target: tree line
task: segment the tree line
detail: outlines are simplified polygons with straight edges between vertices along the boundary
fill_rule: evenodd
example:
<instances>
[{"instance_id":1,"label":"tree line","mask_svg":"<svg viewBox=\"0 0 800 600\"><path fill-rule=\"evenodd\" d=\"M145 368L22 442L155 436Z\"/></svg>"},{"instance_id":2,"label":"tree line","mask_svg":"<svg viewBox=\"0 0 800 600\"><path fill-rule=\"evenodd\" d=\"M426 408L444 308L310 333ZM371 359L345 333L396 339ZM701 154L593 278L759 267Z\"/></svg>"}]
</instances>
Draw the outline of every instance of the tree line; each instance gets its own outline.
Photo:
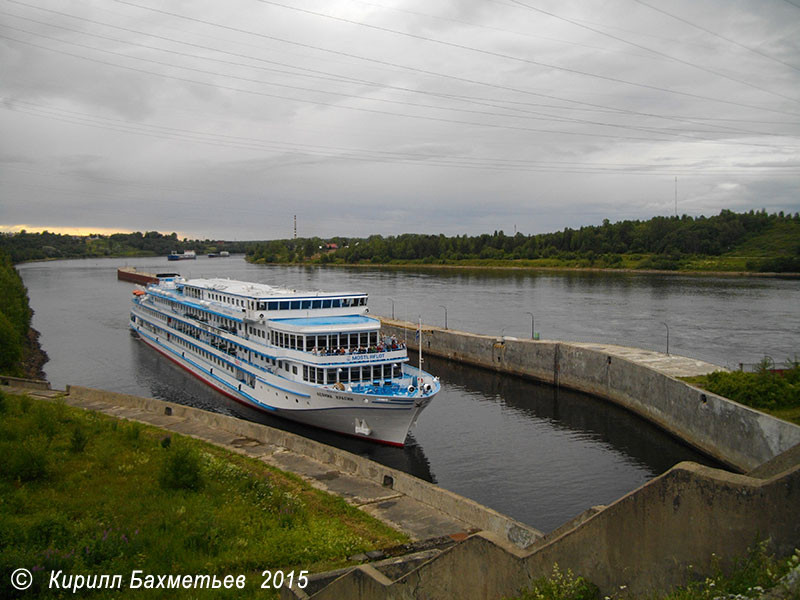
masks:
<instances>
[{"instance_id":1,"label":"tree line","mask_svg":"<svg viewBox=\"0 0 800 600\"><path fill-rule=\"evenodd\" d=\"M194 250L199 253L217 252L224 250L233 253L244 253L248 246L245 242L179 239L176 233L164 234L155 231L81 236L61 234L46 231L33 233L24 231L17 233L0 235L0 251L4 251L10 256L13 263L34 260L72 258L91 258L113 256L165 256L173 251Z\"/></svg>"},{"instance_id":2,"label":"tree line","mask_svg":"<svg viewBox=\"0 0 800 600\"><path fill-rule=\"evenodd\" d=\"M455 236L415 234L391 236L372 235L367 238L316 238L277 240L253 244L248 252L248 259L260 263L297 263L390 264L395 263L454 264L464 261L508 261L546 259L585 259L592 263L599 261L598 266L618 267L624 255L639 254L651 255L643 266L653 268L677 269L682 257L696 255L719 256L736 250L745 243L776 229L785 233L779 245L768 237L755 248L757 255L747 264L750 271L800 272L800 215L770 214L763 210L738 213L723 209L719 215L708 217L655 217L646 221L626 220L611 224L607 218L600 226L587 226L577 229L569 228L553 233L527 235L520 233L510 236L501 231L476 236L460 235Z\"/></svg>"}]
</instances>

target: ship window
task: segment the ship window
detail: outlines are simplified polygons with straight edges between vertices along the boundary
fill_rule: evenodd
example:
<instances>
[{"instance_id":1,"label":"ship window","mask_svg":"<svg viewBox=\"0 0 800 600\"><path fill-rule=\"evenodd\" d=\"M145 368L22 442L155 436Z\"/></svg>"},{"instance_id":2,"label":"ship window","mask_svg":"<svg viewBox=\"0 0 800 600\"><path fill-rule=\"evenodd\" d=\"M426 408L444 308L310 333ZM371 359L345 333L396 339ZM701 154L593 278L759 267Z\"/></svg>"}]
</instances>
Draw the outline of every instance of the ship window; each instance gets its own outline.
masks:
<instances>
[{"instance_id":1,"label":"ship window","mask_svg":"<svg viewBox=\"0 0 800 600\"><path fill-rule=\"evenodd\" d=\"M270 302L267 304L268 310L278 310L279 304L278 302ZM260 303L259 311L260 310L264 310L264 307L265 303Z\"/></svg>"},{"instance_id":2,"label":"ship window","mask_svg":"<svg viewBox=\"0 0 800 600\"><path fill-rule=\"evenodd\" d=\"M294 310L300 309L300 301L292 301L291 304L291 309Z\"/></svg>"},{"instance_id":3,"label":"ship window","mask_svg":"<svg viewBox=\"0 0 800 600\"><path fill-rule=\"evenodd\" d=\"M331 306L331 300L327 299L322 301L322 308L330 308Z\"/></svg>"},{"instance_id":4,"label":"ship window","mask_svg":"<svg viewBox=\"0 0 800 600\"><path fill-rule=\"evenodd\" d=\"M310 309L311 307L311 301L309 300L303 300L302 303L302 309Z\"/></svg>"},{"instance_id":5,"label":"ship window","mask_svg":"<svg viewBox=\"0 0 800 600\"><path fill-rule=\"evenodd\" d=\"M322 307L322 301L320 300L316 300L312 301L312 308L314 309L318 309Z\"/></svg>"},{"instance_id":6,"label":"ship window","mask_svg":"<svg viewBox=\"0 0 800 600\"><path fill-rule=\"evenodd\" d=\"M308 381L309 379L309 369L307 365L303 365L303 379L304 381Z\"/></svg>"},{"instance_id":7,"label":"ship window","mask_svg":"<svg viewBox=\"0 0 800 600\"><path fill-rule=\"evenodd\" d=\"M297 366L292 366L292 373L296 375L298 374L298 370Z\"/></svg>"},{"instance_id":8,"label":"ship window","mask_svg":"<svg viewBox=\"0 0 800 600\"><path fill-rule=\"evenodd\" d=\"M334 299L332 302L332 307L335 308L339 308L341 305L341 300L339 299Z\"/></svg>"}]
</instances>

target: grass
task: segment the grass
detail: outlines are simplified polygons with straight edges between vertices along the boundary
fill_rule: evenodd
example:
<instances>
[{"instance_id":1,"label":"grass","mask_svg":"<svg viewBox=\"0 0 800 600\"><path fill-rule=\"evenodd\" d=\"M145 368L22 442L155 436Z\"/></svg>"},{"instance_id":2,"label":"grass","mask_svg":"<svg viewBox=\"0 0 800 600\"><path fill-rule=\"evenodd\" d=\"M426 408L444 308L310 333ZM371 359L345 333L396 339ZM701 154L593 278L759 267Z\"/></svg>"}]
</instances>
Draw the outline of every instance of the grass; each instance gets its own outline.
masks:
<instances>
[{"instance_id":1,"label":"grass","mask_svg":"<svg viewBox=\"0 0 800 600\"><path fill-rule=\"evenodd\" d=\"M778 256L789 256L797 254L800 241L800 223L790 221L774 223L769 229L744 241L728 254L750 258L754 257L765 258L772 258Z\"/></svg>"},{"instance_id":2,"label":"grass","mask_svg":"<svg viewBox=\"0 0 800 600\"><path fill-rule=\"evenodd\" d=\"M775 588L782 577L792 569L797 569L800 564L800 550L796 550L792 556L782 560L778 560L767 552L765 542L754 545L746 556L737 560L731 570L726 571L721 568L717 557L712 555L712 574L708 577L692 580L687 585L676 588L668 594L661 596L659 600L712 600L716 598L758 598L766 591Z\"/></svg>"},{"instance_id":3,"label":"grass","mask_svg":"<svg viewBox=\"0 0 800 600\"><path fill-rule=\"evenodd\" d=\"M126 586L133 568L154 574L191 574L246 575L247 586L229 597L278 597L260 588L263 569L321 571L345 565L347 556L408 541L404 536L335 497L313 489L298 477L203 442L171 434L168 444L163 430L53 403L20 396L0 395L0 555L0 575L4 592L13 592L7 585L11 572L23 566L34 572L34 587L17 597L60 597L46 588L51 569L66 574L122 574ZM95 598L119 597L120 591L93 592ZM227 597L225 590L206 590L207 597ZM203 592L193 591L190 597L206 597ZM123 588L126 597L137 593ZM168 592L182 598L180 590ZM149 598L159 594L149 589Z\"/></svg>"},{"instance_id":4,"label":"grass","mask_svg":"<svg viewBox=\"0 0 800 600\"><path fill-rule=\"evenodd\" d=\"M667 592L655 593L650 596L651 600L708 600L729 598L740 600L758 597L781 584L780 579L791 570L800 569L800 550L796 550L792 556L779 560L767 552L767 543L761 542L754 545L745 556L735 561L732 568L723 570L718 556L712 555L710 576L697 577L690 568L689 583ZM575 576L569 569L565 574L555 564L551 576L537 579L511 600L600 600L601 596L597 587L583 577ZM610 596L603 596L603 600L629 598L624 585L618 592ZM796 598L797 590L794 595L779 597Z\"/></svg>"},{"instance_id":5,"label":"grass","mask_svg":"<svg viewBox=\"0 0 800 600\"><path fill-rule=\"evenodd\" d=\"M510 269L546 270L569 270L654 271L687 274L710 274L725 273L733 275L754 273L752 260L762 258L757 255L747 256L736 254L715 256L703 255L688 255L677 257L644 253L622 254L602 254L592 258L568 253L568 257L557 257L530 259L463 259L459 260L437 259L396 260L383 263L375 263L365 260L358 263L331 262L324 265L334 267L447 268ZM282 264L307 265L319 266L319 262L308 261ZM255 260L248 256L247 260L256 264L267 264L263 259Z\"/></svg>"},{"instance_id":6,"label":"grass","mask_svg":"<svg viewBox=\"0 0 800 600\"><path fill-rule=\"evenodd\" d=\"M755 373L739 371L725 372L720 371L700 376L680 378L688 383L795 424L800 425L800 368L795 361L787 363L787 368L779 372L770 371L771 364L765 361L760 364Z\"/></svg>"},{"instance_id":7,"label":"grass","mask_svg":"<svg viewBox=\"0 0 800 600\"><path fill-rule=\"evenodd\" d=\"M558 564L554 564L552 574L548 577L542 577L534 580L528 588L521 590L520 595L511 600L594 600L599 598L599 590L596 585L579 576L575 576L569 568L565 573L561 571Z\"/></svg>"}]
</instances>

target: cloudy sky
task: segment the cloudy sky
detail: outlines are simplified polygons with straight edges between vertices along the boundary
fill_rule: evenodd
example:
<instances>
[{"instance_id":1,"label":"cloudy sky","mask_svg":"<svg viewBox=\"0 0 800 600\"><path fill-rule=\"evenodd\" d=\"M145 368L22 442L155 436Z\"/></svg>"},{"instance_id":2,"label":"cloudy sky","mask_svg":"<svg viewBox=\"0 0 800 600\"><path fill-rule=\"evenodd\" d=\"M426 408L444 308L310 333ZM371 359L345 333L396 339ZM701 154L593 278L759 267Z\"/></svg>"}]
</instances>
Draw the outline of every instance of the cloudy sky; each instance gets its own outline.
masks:
<instances>
[{"instance_id":1,"label":"cloudy sky","mask_svg":"<svg viewBox=\"0 0 800 600\"><path fill-rule=\"evenodd\" d=\"M800 0L372 0L171 0L0 0L0 228L86 232L156 230L200 238L264 239L290 237L295 214L299 236L429 233L540 232L616 220L674 214L676 197L679 214L713 214L724 208L800 211Z\"/></svg>"}]
</instances>

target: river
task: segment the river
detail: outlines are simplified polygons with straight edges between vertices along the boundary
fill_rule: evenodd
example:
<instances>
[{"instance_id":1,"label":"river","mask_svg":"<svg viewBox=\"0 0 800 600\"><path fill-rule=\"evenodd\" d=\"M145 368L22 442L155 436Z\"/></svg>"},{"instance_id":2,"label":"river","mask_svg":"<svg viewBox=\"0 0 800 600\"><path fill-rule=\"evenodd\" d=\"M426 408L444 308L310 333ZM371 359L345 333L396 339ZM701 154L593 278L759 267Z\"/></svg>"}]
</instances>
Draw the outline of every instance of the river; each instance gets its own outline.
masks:
<instances>
[{"instance_id":1,"label":"river","mask_svg":"<svg viewBox=\"0 0 800 600\"><path fill-rule=\"evenodd\" d=\"M351 290L369 292L371 313L444 326L445 314L450 328L496 335L530 337L532 321L541 338L615 343L664 351L669 330L670 351L727 366L757 362L767 355L779 362L794 355L800 327L800 281L776 279L618 273L530 273L511 271L418 269L318 268L249 265L240 256L168 263L165 258L93 259L18 264L35 312L32 325L42 333L40 341L50 358L44 369L54 387L76 384L180 402L281 427L348 450L434 482L547 532L591 506L611 502L682 460L709 461L646 422L606 402L593 397L426 357L426 369L441 377L443 390L421 416L404 449L384 447L308 428L258 413L224 398L127 334L127 326L132 284L115 280L117 267L126 265L154 273L178 269L185 277L219 276L286 285L296 289Z\"/></svg>"}]
</instances>

